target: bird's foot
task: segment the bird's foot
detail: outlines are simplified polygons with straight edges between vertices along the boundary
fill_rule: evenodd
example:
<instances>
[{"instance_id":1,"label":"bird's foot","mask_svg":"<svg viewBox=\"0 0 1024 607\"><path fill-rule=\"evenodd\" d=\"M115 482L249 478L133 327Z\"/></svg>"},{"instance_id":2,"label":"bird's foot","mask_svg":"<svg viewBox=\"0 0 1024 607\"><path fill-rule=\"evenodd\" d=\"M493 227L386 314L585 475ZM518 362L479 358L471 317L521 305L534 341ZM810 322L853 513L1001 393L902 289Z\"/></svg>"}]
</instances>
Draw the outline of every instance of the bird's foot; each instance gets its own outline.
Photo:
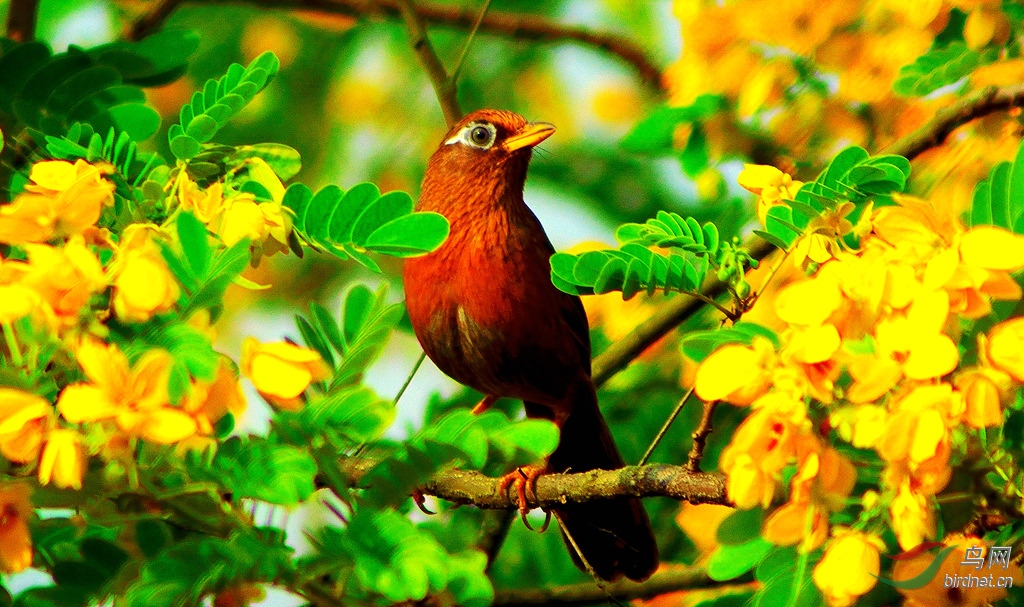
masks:
<instances>
[{"instance_id":1,"label":"bird's foot","mask_svg":"<svg viewBox=\"0 0 1024 607\"><path fill-rule=\"evenodd\" d=\"M486 395L471 411L473 415L478 415L484 412L492 406L498 399L498 397L493 395Z\"/></svg>"},{"instance_id":2,"label":"bird's foot","mask_svg":"<svg viewBox=\"0 0 1024 607\"><path fill-rule=\"evenodd\" d=\"M412 492L411 496L415 504L419 510L425 514L429 515L433 515L437 513L428 509L425 505L425 497L421 490L415 488Z\"/></svg>"},{"instance_id":3,"label":"bird's foot","mask_svg":"<svg viewBox=\"0 0 1024 607\"><path fill-rule=\"evenodd\" d=\"M515 487L518 507L522 521L527 528L533 530L527 519L527 515L529 511L527 496L527 490L534 500L536 500L536 483L538 478L549 471L546 466L534 465L526 465L518 468L514 471L503 476L499 479L498 490L506 496L510 487ZM550 521L550 513L546 512L547 517L540 531L546 530Z\"/></svg>"}]
</instances>

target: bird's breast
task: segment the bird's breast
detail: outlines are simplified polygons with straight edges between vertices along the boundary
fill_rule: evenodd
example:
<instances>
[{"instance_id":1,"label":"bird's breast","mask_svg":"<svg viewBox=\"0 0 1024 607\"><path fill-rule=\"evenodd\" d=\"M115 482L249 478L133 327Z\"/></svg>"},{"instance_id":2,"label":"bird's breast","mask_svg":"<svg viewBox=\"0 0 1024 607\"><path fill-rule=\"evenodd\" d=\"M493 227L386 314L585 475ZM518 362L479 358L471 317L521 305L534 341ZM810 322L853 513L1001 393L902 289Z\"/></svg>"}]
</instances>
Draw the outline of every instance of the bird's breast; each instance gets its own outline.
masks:
<instances>
[{"instance_id":1,"label":"bird's breast","mask_svg":"<svg viewBox=\"0 0 1024 607\"><path fill-rule=\"evenodd\" d=\"M426 353L442 371L462 383L489 394L546 400L562 390L569 379L579 374L580 363L575 351L564 351L573 341L566 328L561 311L564 296L550 282L549 258L553 251L538 223L536 227L542 240L538 243L533 230L522 228L506 218L493 220L484 225L472 225L452 220L451 236L440 249L426 256L407 260L404 272L407 306L413 327Z\"/></svg>"}]
</instances>

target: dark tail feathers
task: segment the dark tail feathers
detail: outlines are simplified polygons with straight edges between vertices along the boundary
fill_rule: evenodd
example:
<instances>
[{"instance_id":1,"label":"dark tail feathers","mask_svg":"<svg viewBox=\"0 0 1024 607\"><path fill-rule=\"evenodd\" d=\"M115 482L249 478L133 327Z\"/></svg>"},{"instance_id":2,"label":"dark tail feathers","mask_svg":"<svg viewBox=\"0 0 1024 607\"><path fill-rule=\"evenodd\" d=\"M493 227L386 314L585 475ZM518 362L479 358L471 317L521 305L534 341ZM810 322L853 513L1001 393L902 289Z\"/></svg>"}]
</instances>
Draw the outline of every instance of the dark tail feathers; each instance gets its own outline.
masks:
<instances>
[{"instance_id":1,"label":"dark tail feathers","mask_svg":"<svg viewBox=\"0 0 1024 607\"><path fill-rule=\"evenodd\" d=\"M604 580L615 581L623 576L636 581L647 579L658 566L658 547L646 512L639 498L617 498L578 504L567 504L554 510L563 524L563 537L577 566L586 569L565 533L571 536L594 571ZM589 386L575 401L573 411L562 425L560 443L547 462L553 472L583 472L595 469L617 469L625 465L616 447L607 425L599 410L593 388ZM527 412L541 405L527 403Z\"/></svg>"}]
</instances>

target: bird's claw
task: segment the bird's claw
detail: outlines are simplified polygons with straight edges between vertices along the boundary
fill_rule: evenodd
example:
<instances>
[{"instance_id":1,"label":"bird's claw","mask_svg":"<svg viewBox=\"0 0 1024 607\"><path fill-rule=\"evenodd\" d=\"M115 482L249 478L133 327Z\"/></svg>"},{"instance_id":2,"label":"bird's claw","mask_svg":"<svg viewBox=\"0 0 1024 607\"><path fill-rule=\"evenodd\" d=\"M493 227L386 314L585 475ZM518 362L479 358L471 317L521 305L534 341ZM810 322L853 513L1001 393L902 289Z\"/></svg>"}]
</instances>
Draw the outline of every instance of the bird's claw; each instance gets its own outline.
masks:
<instances>
[{"instance_id":1,"label":"bird's claw","mask_svg":"<svg viewBox=\"0 0 1024 607\"><path fill-rule=\"evenodd\" d=\"M533 531L532 525L528 522L527 515L530 509L528 505L527 490L536 501L536 493L535 489L537 478L546 472L546 468L539 466L524 466L518 468L514 471L503 476L499 481L498 489L501 493L506 495L510 486L515 486L518 507L521 519L527 528ZM547 527L550 520L550 513L546 513L547 517L544 524L540 530L542 533Z\"/></svg>"},{"instance_id":2,"label":"bird's claw","mask_svg":"<svg viewBox=\"0 0 1024 607\"><path fill-rule=\"evenodd\" d=\"M419 510L425 514L430 515L435 515L437 512L432 511L425 506L425 497L423 493L418 489L413 489L411 496L415 504Z\"/></svg>"}]
</instances>

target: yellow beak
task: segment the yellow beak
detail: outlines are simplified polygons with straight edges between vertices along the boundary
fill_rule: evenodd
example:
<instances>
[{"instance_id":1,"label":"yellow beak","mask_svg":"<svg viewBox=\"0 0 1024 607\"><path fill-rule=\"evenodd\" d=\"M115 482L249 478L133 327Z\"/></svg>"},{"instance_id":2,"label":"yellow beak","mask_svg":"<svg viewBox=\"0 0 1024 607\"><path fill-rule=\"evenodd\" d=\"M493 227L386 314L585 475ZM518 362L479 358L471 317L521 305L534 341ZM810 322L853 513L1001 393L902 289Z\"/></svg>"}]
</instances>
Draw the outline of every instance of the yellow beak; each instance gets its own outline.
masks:
<instances>
[{"instance_id":1,"label":"yellow beak","mask_svg":"<svg viewBox=\"0 0 1024 607\"><path fill-rule=\"evenodd\" d=\"M525 147L534 147L554 133L555 129L554 125L548 123L538 122L536 123L529 123L525 127L505 141L504 147L509 153Z\"/></svg>"}]
</instances>

